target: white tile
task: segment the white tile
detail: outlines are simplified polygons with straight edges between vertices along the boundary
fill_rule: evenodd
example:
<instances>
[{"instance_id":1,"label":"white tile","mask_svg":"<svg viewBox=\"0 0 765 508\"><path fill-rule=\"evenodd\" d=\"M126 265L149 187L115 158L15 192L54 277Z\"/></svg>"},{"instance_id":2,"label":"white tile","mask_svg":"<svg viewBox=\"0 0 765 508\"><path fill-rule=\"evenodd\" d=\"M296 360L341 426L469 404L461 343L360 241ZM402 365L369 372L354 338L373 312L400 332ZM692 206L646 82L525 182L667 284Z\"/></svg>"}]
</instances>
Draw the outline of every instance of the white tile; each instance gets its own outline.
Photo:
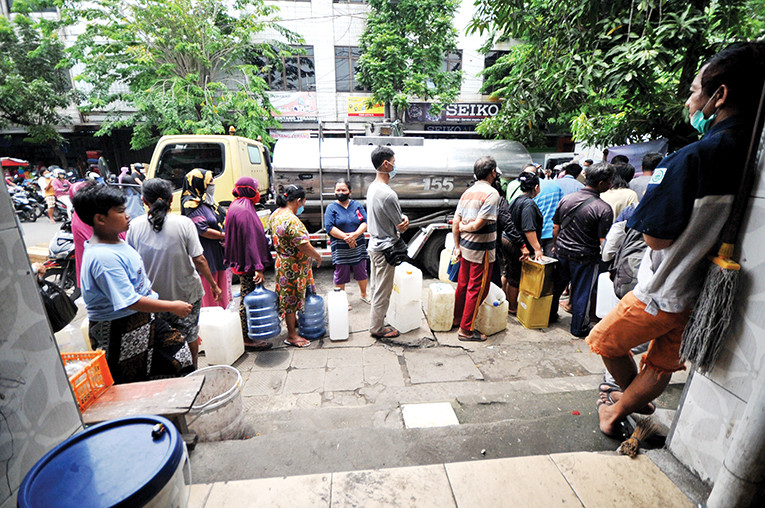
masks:
<instances>
[{"instance_id":1,"label":"white tile","mask_svg":"<svg viewBox=\"0 0 765 508\"><path fill-rule=\"evenodd\" d=\"M437 403L405 404L401 406L402 414L406 428L419 428L440 427L460 424L453 409L449 402L439 402Z\"/></svg>"}]
</instances>

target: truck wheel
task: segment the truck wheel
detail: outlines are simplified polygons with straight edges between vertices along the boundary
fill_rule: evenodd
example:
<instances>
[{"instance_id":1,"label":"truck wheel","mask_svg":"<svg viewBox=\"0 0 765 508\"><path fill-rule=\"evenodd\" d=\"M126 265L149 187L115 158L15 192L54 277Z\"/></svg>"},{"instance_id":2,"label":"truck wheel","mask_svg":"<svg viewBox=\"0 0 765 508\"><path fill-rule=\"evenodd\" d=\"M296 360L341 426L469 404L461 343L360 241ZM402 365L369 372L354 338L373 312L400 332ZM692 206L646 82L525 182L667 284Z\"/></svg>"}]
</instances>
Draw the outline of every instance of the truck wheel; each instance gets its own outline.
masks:
<instances>
[{"instance_id":1,"label":"truck wheel","mask_svg":"<svg viewBox=\"0 0 765 508\"><path fill-rule=\"evenodd\" d=\"M444 248L444 242L448 231L435 231L430 237L418 256L418 260L424 269L434 278L438 278L440 255L441 252Z\"/></svg>"}]
</instances>

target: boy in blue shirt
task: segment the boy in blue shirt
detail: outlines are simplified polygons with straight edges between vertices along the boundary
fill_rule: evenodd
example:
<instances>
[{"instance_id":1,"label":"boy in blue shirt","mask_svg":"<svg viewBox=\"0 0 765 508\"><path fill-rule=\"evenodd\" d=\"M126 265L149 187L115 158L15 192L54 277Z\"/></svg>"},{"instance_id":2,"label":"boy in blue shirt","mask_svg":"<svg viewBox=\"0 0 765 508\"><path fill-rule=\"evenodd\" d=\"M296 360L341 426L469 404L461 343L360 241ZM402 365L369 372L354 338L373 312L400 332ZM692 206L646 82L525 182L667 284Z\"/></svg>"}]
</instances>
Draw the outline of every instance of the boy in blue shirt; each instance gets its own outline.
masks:
<instances>
[{"instance_id":1,"label":"boy in blue shirt","mask_svg":"<svg viewBox=\"0 0 765 508\"><path fill-rule=\"evenodd\" d=\"M130 217L125 210L125 198L120 191L102 184L89 184L78 191L72 201L78 216L93 229L93 237L85 244L80 279L80 283L89 318L89 334L93 347L104 350L109 367L115 383L144 381L152 378L174 376L193 369L190 350L180 333L152 314L159 312L171 312L181 317L188 316L192 306L188 302L159 300L151 288L151 282L146 275L144 266L139 254L118 236L128 230Z\"/></svg>"}]
</instances>

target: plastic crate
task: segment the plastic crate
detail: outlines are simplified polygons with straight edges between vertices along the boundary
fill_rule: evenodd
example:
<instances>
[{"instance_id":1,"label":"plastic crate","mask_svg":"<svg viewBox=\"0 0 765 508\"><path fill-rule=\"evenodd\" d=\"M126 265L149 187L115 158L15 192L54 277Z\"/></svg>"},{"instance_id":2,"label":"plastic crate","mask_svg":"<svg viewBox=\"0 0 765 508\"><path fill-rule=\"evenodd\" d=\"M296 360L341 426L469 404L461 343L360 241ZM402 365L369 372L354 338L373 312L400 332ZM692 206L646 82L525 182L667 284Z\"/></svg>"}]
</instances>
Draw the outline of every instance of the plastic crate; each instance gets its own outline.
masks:
<instances>
[{"instance_id":1,"label":"plastic crate","mask_svg":"<svg viewBox=\"0 0 765 508\"><path fill-rule=\"evenodd\" d=\"M88 361L88 364L81 370L69 377L69 381L71 385L79 406L81 412L93 404L98 397L114 384L114 382L107 364L104 351L99 350L91 352L61 353L62 360L64 365L76 361Z\"/></svg>"},{"instance_id":2,"label":"plastic crate","mask_svg":"<svg viewBox=\"0 0 765 508\"><path fill-rule=\"evenodd\" d=\"M519 290L536 298L547 296L552 294L553 278L553 273L557 260L549 257L544 257L539 261L528 259L523 262Z\"/></svg>"}]
</instances>

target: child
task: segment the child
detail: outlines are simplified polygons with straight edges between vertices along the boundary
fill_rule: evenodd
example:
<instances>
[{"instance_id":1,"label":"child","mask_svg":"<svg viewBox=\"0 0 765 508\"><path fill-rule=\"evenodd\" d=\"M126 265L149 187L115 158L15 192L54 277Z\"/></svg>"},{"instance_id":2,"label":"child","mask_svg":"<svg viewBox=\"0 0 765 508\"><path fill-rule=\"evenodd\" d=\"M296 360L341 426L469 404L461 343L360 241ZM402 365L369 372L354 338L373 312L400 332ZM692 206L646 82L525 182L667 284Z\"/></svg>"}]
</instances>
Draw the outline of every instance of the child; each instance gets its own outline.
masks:
<instances>
[{"instance_id":1,"label":"child","mask_svg":"<svg viewBox=\"0 0 765 508\"><path fill-rule=\"evenodd\" d=\"M115 383L143 381L151 378L172 376L193 369L190 350L180 333L152 314L156 312L170 312L182 318L189 314L192 306L187 302L159 300L151 288L151 282L146 275L143 263L137 252L120 238L120 234L128 230L130 217L125 211L125 198L120 191L102 184L87 184L74 195L73 206L83 222L93 228L93 236L85 245L80 277L80 282L89 317L89 335L94 347L105 351L108 364Z\"/></svg>"}]
</instances>

